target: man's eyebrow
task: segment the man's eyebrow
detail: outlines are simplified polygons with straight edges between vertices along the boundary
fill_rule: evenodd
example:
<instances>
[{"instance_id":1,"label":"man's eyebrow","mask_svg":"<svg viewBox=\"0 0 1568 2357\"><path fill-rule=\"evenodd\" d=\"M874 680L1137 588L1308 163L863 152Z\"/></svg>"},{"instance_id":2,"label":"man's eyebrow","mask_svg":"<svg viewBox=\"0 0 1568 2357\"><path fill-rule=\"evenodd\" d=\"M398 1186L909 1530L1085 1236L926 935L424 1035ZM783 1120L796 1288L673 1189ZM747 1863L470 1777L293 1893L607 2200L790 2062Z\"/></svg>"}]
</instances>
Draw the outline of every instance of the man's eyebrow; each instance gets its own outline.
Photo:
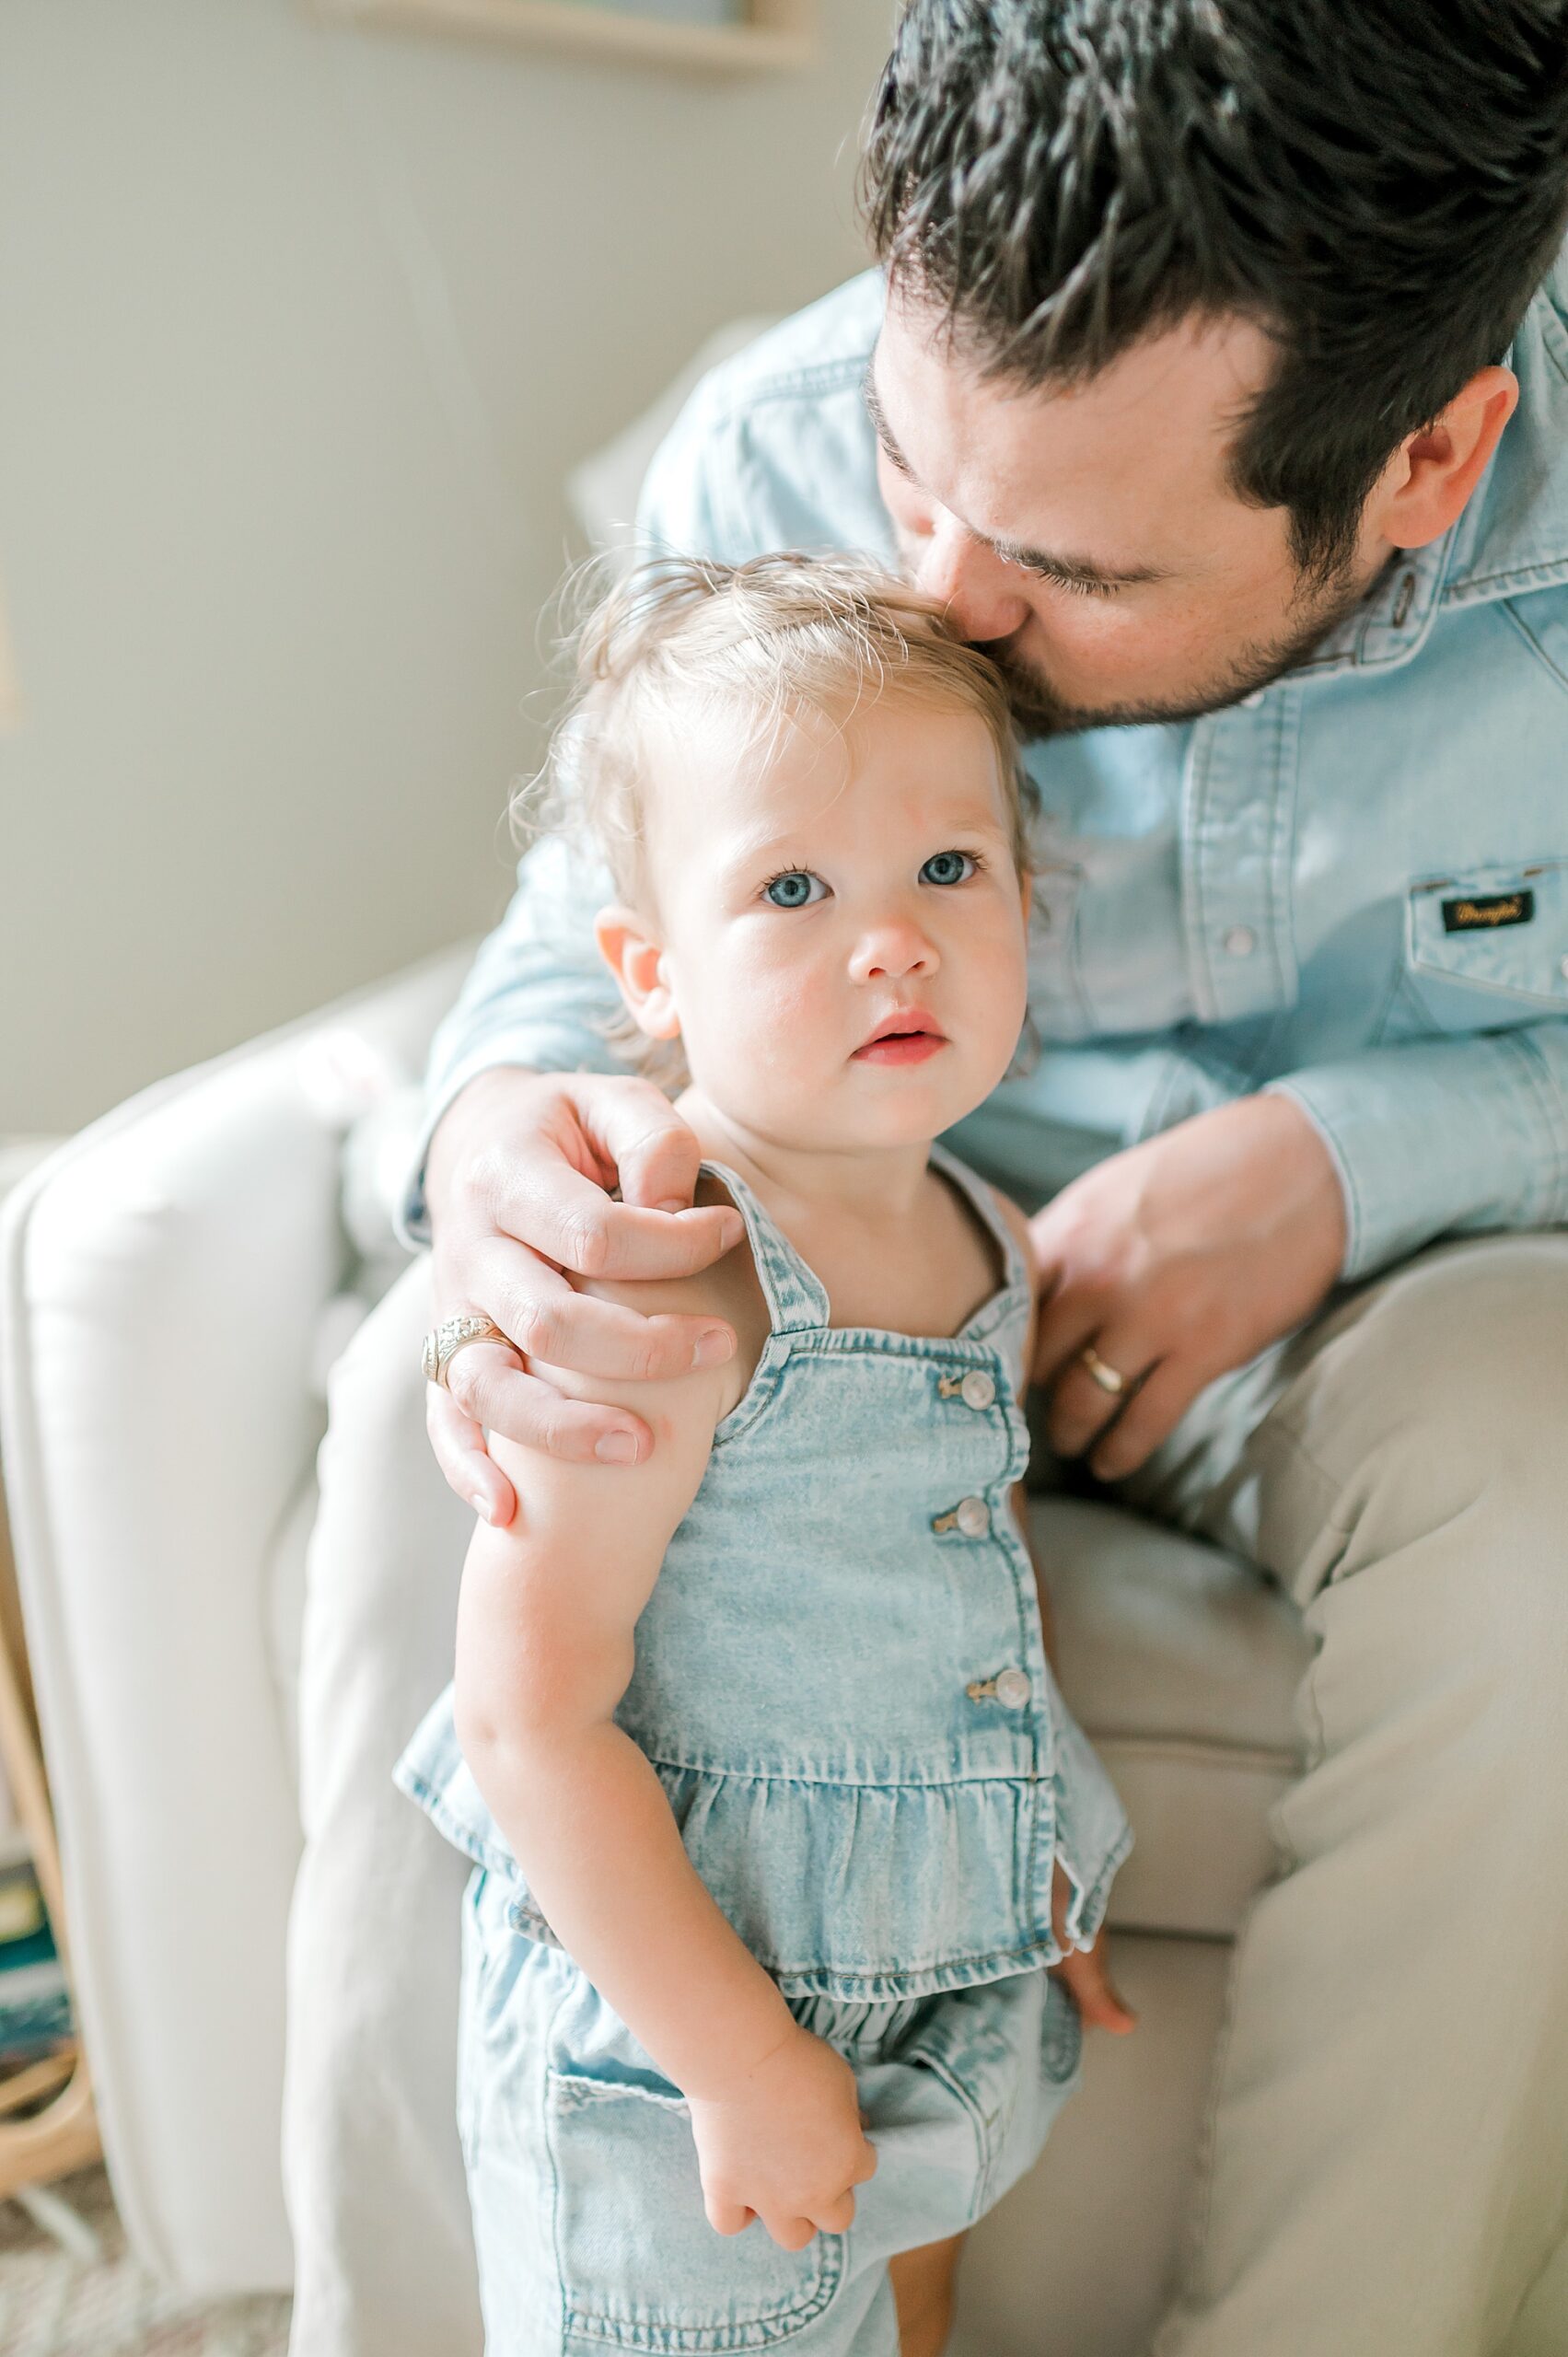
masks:
<instances>
[{"instance_id":1,"label":"man's eyebrow","mask_svg":"<svg viewBox=\"0 0 1568 2357\"><path fill-rule=\"evenodd\" d=\"M1159 581L1171 577L1167 570L1148 564L1111 570L1089 560L1037 549L992 537L966 526L970 537L989 548L1005 562L1025 569L1094 586L1119 587ZM918 480L891 431L876 386L872 363L868 361L863 381L863 400L877 437L891 465L913 483Z\"/></svg>"},{"instance_id":2,"label":"man's eyebrow","mask_svg":"<svg viewBox=\"0 0 1568 2357\"><path fill-rule=\"evenodd\" d=\"M877 439L889 460L899 471L913 480L912 471L891 431L875 383L873 361L868 360L862 383L863 401Z\"/></svg>"}]
</instances>

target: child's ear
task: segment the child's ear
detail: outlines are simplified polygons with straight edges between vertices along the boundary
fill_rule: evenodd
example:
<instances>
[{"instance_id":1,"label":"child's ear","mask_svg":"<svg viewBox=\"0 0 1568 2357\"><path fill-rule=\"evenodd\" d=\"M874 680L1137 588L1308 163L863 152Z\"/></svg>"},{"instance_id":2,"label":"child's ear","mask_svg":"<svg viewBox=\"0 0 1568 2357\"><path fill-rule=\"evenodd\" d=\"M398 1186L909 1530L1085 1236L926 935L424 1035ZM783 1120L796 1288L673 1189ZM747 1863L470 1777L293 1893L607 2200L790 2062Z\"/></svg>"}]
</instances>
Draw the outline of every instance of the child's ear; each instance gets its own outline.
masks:
<instances>
[{"instance_id":1,"label":"child's ear","mask_svg":"<svg viewBox=\"0 0 1568 2357\"><path fill-rule=\"evenodd\" d=\"M614 978L628 1010L640 1029L649 1038L668 1039L679 1037L680 1022L666 973L664 951L646 917L622 905L600 910L594 924L598 949Z\"/></svg>"}]
</instances>

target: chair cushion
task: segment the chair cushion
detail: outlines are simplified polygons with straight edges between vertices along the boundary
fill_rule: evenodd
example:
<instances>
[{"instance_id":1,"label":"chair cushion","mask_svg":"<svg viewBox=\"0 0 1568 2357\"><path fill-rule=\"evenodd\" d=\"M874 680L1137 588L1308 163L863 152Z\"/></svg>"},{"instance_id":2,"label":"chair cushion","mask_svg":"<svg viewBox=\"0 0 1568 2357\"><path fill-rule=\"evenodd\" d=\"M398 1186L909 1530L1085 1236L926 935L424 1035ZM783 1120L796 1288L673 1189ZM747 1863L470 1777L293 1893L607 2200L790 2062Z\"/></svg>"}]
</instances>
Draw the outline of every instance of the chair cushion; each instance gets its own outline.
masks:
<instances>
[{"instance_id":1,"label":"chair cushion","mask_svg":"<svg viewBox=\"0 0 1568 2357\"><path fill-rule=\"evenodd\" d=\"M1257 1571L1209 1545L1102 1504L1045 1495L1030 1501L1034 1542L1052 1597L1063 1690L1107 1763L1134 1828L1136 1844L1114 1887L1109 1915L1117 1928L1206 1937L1232 1936L1252 1895L1275 1871L1268 1813L1300 1769L1300 1740L1293 1717L1293 1698L1312 1650L1298 1613Z\"/></svg>"}]
</instances>

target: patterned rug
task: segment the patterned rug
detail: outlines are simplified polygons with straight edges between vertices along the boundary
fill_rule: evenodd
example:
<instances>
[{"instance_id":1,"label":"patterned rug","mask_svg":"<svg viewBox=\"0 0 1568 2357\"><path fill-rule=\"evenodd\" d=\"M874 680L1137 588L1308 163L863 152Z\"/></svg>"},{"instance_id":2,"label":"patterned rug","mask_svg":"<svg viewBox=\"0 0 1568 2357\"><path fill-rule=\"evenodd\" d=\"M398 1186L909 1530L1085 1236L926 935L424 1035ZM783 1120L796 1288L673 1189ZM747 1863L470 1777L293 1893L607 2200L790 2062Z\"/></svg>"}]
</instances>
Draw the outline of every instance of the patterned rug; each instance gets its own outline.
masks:
<instances>
[{"instance_id":1,"label":"patterned rug","mask_svg":"<svg viewBox=\"0 0 1568 2357\"><path fill-rule=\"evenodd\" d=\"M261 2296L195 2305L163 2289L131 2258L101 2166L59 2180L52 2189L96 2234L103 2251L97 2262L68 2253L14 2202L0 2201L0 2349L6 2357L285 2357L290 2302L284 2296Z\"/></svg>"}]
</instances>

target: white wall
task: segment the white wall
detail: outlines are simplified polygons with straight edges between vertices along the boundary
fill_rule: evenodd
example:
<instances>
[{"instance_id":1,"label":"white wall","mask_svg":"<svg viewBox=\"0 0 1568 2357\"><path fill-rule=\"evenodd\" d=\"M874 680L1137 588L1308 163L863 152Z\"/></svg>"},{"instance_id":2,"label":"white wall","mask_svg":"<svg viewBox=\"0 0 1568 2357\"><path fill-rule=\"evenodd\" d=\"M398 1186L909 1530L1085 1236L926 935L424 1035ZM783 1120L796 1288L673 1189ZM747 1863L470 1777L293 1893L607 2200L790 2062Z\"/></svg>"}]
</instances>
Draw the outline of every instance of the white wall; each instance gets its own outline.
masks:
<instances>
[{"instance_id":1,"label":"white wall","mask_svg":"<svg viewBox=\"0 0 1568 2357\"><path fill-rule=\"evenodd\" d=\"M821 0L821 55L809 72L726 84L322 24L297 0L0 0L0 565L26 712L0 746L0 1133L73 1127L138 1086L491 921L510 872L499 816L510 779L538 750L522 702L541 678L535 625L568 544L563 474L645 404L714 327L737 315L794 308L859 266L851 194L856 122L888 39L892 0Z\"/></svg>"}]
</instances>

